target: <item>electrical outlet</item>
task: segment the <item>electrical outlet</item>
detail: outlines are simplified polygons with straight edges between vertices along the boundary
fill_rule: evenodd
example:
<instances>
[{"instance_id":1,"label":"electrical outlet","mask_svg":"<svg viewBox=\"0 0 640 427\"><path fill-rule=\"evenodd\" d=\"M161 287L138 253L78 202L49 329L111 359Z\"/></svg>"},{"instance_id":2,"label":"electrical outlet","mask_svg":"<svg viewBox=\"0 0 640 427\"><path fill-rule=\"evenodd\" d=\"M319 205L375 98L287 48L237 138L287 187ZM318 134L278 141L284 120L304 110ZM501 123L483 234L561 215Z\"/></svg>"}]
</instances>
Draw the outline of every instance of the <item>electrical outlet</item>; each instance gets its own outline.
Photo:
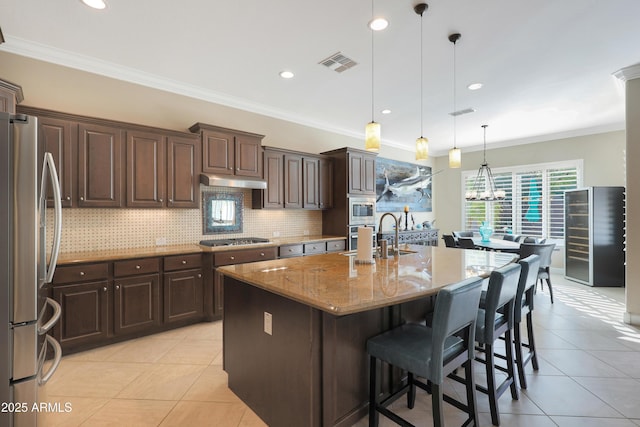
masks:
<instances>
[{"instance_id":1,"label":"electrical outlet","mask_svg":"<svg viewBox=\"0 0 640 427\"><path fill-rule=\"evenodd\" d=\"M264 312L264 332L270 335L272 335L272 314L267 312Z\"/></svg>"},{"instance_id":2,"label":"electrical outlet","mask_svg":"<svg viewBox=\"0 0 640 427\"><path fill-rule=\"evenodd\" d=\"M280 232L278 231L274 231L273 233L273 237L280 237Z\"/></svg>"},{"instance_id":3,"label":"electrical outlet","mask_svg":"<svg viewBox=\"0 0 640 427\"><path fill-rule=\"evenodd\" d=\"M156 246L162 246L167 245L167 238L165 237L158 237L160 238L156 238Z\"/></svg>"}]
</instances>

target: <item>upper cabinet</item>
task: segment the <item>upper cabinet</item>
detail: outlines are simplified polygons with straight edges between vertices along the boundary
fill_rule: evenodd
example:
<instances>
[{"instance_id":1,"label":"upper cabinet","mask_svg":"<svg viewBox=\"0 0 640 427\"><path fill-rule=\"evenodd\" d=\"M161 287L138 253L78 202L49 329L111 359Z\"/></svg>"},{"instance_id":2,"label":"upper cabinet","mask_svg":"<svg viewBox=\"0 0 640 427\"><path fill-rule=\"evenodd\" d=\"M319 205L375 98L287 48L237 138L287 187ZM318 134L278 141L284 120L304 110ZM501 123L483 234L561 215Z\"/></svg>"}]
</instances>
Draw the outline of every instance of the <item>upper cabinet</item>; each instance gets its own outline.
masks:
<instances>
[{"instance_id":1,"label":"upper cabinet","mask_svg":"<svg viewBox=\"0 0 640 427\"><path fill-rule=\"evenodd\" d=\"M262 178L263 172L261 143L264 136L200 123L196 123L188 130L200 134L202 143L202 172L221 175L234 175L246 177Z\"/></svg>"},{"instance_id":2,"label":"upper cabinet","mask_svg":"<svg viewBox=\"0 0 640 427\"><path fill-rule=\"evenodd\" d=\"M0 80L0 112L4 112L12 114L16 113L16 107L23 99L23 93L21 87L12 83L6 81Z\"/></svg>"},{"instance_id":3,"label":"upper cabinet","mask_svg":"<svg viewBox=\"0 0 640 427\"><path fill-rule=\"evenodd\" d=\"M199 208L199 176L201 168L201 143L197 135L60 113L28 107L20 107L18 112L38 117L38 138L43 143L45 150L52 153L58 171L63 206L68 207Z\"/></svg>"},{"instance_id":4,"label":"upper cabinet","mask_svg":"<svg viewBox=\"0 0 640 427\"><path fill-rule=\"evenodd\" d=\"M264 148L264 178L267 182L267 190L253 190L253 208L278 209L287 208L301 209L327 209L332 207L333 203L333 165L331 160L323 156L269 147Z\"/></svg>"},{"instance_id":5,"label":"upper cabinet","mask_svg":"<svg viewBox=\"0 0 640 427\"><path fill-rule=\"evenodd\" d=\"M333 178L334 182L334 193L335 197L356 196L367 195L376 196L376 177L375 179L376 158L377 154L362 150L351 148L343 148L323 153L321 153L332 158L334 162L335 174Z\"/></svg>"}]
</instances>

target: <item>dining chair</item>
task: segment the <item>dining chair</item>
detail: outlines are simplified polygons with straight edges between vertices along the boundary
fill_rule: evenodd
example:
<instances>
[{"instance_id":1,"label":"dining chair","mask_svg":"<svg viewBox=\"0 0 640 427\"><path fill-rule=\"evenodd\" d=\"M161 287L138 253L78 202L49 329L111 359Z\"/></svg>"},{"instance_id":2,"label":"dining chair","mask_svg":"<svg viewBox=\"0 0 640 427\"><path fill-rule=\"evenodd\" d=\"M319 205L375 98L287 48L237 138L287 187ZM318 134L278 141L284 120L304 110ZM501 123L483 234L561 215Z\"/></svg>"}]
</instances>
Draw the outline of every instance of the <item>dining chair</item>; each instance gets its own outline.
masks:
<instances>
[{"instance_id":1,"label":"dining chair","mask_svg":"<svg viewBox=\"0 0 640 427\"><path fill-rule=\"evenodd\" d=\"M388 409L388 405L407 392L407 406L411 409L415 406L416 386L431 394L433 421L433 426L444 426L443 402L446 402L467 413L468 418L464 425L478 425L478 414L475 390L474 367L474 341L478 309L482 285L482 278L474 277L443 288L438 292L433 314L431 327L421 324L407 323L369 339L366 346L370 361L369 426L374 427L378 425L379 413L404 426L413 426L409 422ZM407 372L407 384L379 402L377 388L377 359ZM466 391L466 404L444 394L443 389L444 379L462 365L464 366ZM425 378L427 382L420 381L416 377Z\"/></svg>"},{"instance_id":2,"label":"dining chair","mask_svg":"<svg viewBox=\"0 0 640 427\"><path fill-rule=\"evenodd\" d=\"M442 234L442 239L444 240L446 248L447 247L456 247L456 242L453 236L451 235Z\"/></svg>"},{"instance_id":3,"label":"dining chair","mask_svg":"<svg viewBox=\"0 0 640 427\"><path fill-rule=\"evenodd\" d=\"M520 246L520 258L525 258L532 254L536 254L540 256L540 264L537 275L537 278L540 282L541 289L543 289L543 284L546 279L549 290L551 302L553 304L553 292L550 273L551 258L555 247L554 243L539 244L521 243Z\"/></svg>"},{"instance_id":4,"label":"dining chair","mask_svg":"<svg viewBox=\"0 0 640 427\"><path fill-rule=\"evenodd\" d=\"M463 249L477 249L477 248L472 238L465 237L462 237L458 238L458 246Z\"/></svg>"},{"instance_id":5,"label":"dining chair","mask_svg":"<svg viewBox=\"0 0 640 427\"><path fill-rule=\"evenodd\" d=\"M498 426L500 422L498 400L506 390L510 388L512 399L518 400L519 396L515 373L512 331L514 327L514 308L521 269L520 264L514 263L493 271L490 276L487 289L482 298L479 306L475 338L477 345L476 350L480 353L484 353L484 359L478 356L474 359L484 364L486 373L487 387L477 384L476 389L488 395L492 424ZM494 349L494 342L504 335L505 354L503 357L505 361L506 367L495 364L496 355ZM500 384L496 384L496 370L506 373L506 377ZM464 379L456 375L451 378L462 383Z\"/></svg>"},{"instance_id":6,"label":"dining chair","mask_svg":"<svg viewBox=\"0 0 640 427\"><path fill-rule=\"evenodd\" d=\"M503 236L503 240L517 242L520 237L519 235L510 234L506 234L504 235Z\"/></svg>"},{"instance_id":7,"label":"dining chair","mask_svg":"<svg viewBox=\"0 0 640 427\"><path fill-rule=\"evenodd\" d=\"M458 238L462 237L471 238L474 236L474 232L472 231L453 231L452 233L454 237Z\"/></svg>"},{"instance_id":8,"label":"dining chair","mask_svg":"<svg viewBox=\"0 0 640 427\"><path fill-rule=\"evenodd\" d=\"M531 361L533 369L537 371L539 367L536 353L533 326L532 313L534 306L534 292L537 280L537 275L540 264L540 255L533 254L519 260L521 269L514 307L514 337L515 359L518 372L520 387L526 390L527 384L524 369L525 365ZM525 315L527 332L527 342L523 344L520 327L523 320L523 315ZM523 347L529 350L528 354L524 358L523 351Z\"/></svg>"}]
</instances>

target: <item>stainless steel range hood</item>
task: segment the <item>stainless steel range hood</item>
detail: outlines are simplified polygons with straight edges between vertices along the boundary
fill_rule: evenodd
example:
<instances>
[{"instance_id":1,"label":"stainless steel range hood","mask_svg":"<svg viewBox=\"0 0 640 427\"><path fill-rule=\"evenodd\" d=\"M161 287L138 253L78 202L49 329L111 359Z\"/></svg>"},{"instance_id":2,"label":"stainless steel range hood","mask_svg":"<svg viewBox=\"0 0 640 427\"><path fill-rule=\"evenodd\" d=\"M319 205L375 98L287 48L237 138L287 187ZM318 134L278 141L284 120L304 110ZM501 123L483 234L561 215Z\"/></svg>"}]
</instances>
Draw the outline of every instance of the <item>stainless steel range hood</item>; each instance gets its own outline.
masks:
<instances>
[{"instance_id":1,"label":"stainless steel range hood","mask_svg":"<svg viewBox=\"0 0 640 427\"><path fill-rule=\"evenodd\" d=\"M265 180L245 178L241 178L233 176L216 175L208 174L200 174L200 182L205 185L212 186L242 188L259 189L267 189L267 184Z\"/></svg>"}]
</instances>

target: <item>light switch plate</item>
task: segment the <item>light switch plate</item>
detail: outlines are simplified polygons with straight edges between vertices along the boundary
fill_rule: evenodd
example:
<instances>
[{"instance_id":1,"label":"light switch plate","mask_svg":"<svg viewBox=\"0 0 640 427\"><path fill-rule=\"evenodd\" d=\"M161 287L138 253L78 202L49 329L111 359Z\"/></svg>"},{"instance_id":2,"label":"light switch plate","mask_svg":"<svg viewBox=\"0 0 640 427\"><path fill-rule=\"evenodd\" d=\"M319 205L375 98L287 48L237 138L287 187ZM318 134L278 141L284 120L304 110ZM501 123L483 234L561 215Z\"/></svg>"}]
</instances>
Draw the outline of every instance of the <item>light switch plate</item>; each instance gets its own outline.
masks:
<instances>
[{"instance_id":1,"label":"light switch plate","mask_svg":"<svg viewBox=\"0 0 640 427\"><path fill-rule=\"evenodd\" d=\"M270 335L272 335L272 314L267 312L264 312L264 332Z\"/></svg>"}]
</instances>

